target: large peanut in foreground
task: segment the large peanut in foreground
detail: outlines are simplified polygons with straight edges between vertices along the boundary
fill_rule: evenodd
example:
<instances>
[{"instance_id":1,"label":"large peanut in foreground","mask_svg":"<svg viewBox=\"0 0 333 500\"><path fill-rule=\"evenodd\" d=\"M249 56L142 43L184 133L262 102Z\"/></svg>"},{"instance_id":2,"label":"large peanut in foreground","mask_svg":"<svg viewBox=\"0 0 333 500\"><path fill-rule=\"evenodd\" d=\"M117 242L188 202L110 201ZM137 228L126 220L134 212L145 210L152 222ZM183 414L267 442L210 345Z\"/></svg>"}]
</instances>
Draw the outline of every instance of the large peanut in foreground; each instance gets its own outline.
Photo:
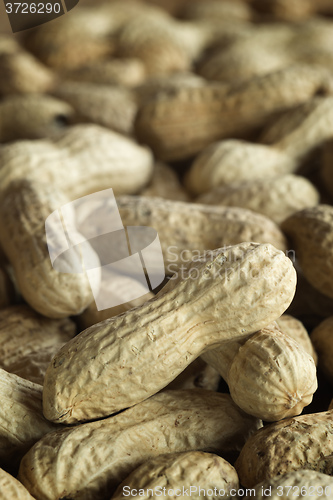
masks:
<instances>
[{"instance_id":1,"label":"large peanut in foreground","mask_svg":"<svg viewBox=\"0 0 333 500\"><path fill-rule=\"evenodd\" d=\"M235 246L217 250L206 257L193 261L185 279L170 280L157 297L139 307L119 316L90 327L65 345L54 358L46 372L43 394L44 415L51 421L67 423L90 420L109 415L146 399L167 385L203 352L219 343L251 334L278 318L289 305L294 295L296 279L295 271L290 260L280 251L268 244L243 243Z\"/></svg>"},{"instance_id":2,"label":"large peanut in foreground","mask_svg":"<svg viewBox=\"0 0 333 500\"><path fill-rule=\"evenodd\" d=\"M228 395L198 389L185 391L165 391L115 416L94 422L76 426L48 434L33 447L21 461L19 479L37 500L59 500L65 497L80 500L109 500L118 485L135 469L146 461L161 454L198 450L221 454L240 449L251 434L262 425L261 421L247 415L236 406Z\"/></svg>"}]
</instances>

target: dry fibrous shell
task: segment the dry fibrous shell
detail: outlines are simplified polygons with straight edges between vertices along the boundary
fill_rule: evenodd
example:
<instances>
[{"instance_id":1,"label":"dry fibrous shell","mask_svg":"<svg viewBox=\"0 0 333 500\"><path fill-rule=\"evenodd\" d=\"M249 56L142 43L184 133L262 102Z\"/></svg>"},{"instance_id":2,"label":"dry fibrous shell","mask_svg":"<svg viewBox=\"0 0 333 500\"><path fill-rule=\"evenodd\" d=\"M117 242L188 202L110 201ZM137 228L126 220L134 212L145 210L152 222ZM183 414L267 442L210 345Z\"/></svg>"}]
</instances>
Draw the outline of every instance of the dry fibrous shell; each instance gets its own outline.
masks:
<instances>
[{"instance_id":1,"label":"dry fibrous shell","mask_svg":"<svg viewBox=\"0 0 333 500\"><path fill-rule=\"evenodd\" d=\"M1 195L0 202L2 216L0 220L0 240L4 251L13 267L18 287L22 295L33 309L50 318L61 318L82 312L93 300L91 285L86 272L72 274L73 265L77 262L81 263L82 255L80 246L73 246L72 251L63 257L70 272L60 272L53 269L46 240L45 221L49 215L67 203L68 199L60 192L55 191L54 186L47 184L23 180L11 183ZM74 223L74 215L72 221L67 220L67 226L72 238L79 234ZM99 269L101 263L92 248L88 244L89 256ZM55 226L54 230L58 235L59 230ZM96 274L93 279L97 279Z\"/></svg>"},{"instance_id":2,"label":"dry fibrous shell","mask_svg":"<svg viewBox=\"0 0 333 500\"><path fill-rule=\"evenodd\" d=\"M147 498L153 498L156 493L160 490L167 493L164 496L169 500L175 499L185 492L191 491L191 498L198 499L209 498L214 500L223 496L228 496L231 490L237 491L239 486L238 476L234 468L224 459L216 455L199 451L163 455L159 456L144 463L130 474L118 487L115 493L112 497L112 500L116 500L125 498L129 492L135 489L144 491ZM214 492L212 496L209 492Z\"/></svg>"},{"instance_id":3,"label":"dry fibrous shell","mask_svg":"<svg viewBox=\"0 0 333 500\"><path fill-rule=\"evenodd\" d=\"M34 500L26 488L14 477L12 475L1 469L0 470L0 500L18 500L16 499L25 500Z\"/></svg>"},{"instance_id":4,"label":"dry fibrous shell","mask_svg":"<svg viewBox=\"0 0 333 500\"><path fill-rule=\"evenodd\" d=\"M29 94L25 95L9 96L0 102L0 142L4 142L13 141L21 139L37 139L50 136L58 132L62 132L68 125L74 114L74 109L67 103L49 96L43 95Z\"/></svg>"},{"instance_id":5,"label":"dry fibrous shell","mask_svg":"<svg viewBox=\"0 0 333 500\"><path fill-rule=\"evenodd\" d=\"M281 315L291 302L295 289L295 271L289 259L280 251L268 244L243 243L235 246L217 250L211 254L194 260L183 278L180 273L176 280L170 280L154 299L128 312L87 329L65 345L54 358L46 373L43 393L45 417L53 421L72 423L99 418L136 404L156 393L179 375L188 365L209 348L232 339L236 340L255 332Z\"/></svg>"},{"instance_id":6,"label":"dry fibrous shell","mask_svg":"<svg viewBox=\"0 0 333 500\"><path fill-rule=\"evenodd\" d=\"M184 188L181 184L176 171L166 164L160 162L155 164L153 174L149 184L140 194L141 196L150 197L158 197L178 201L189 201L189 196Z\"/></svg>"},{"instance_id":7,"label":"dry fibrous shell","mask_svg":"<svg viewBox=\"0 0 333 500\"><path fill-rule=\"evenodd\" d=\"M279 118L275 119L273 124L268 126L261 136L260 141L277 149L282 151L287 154L296 161L299 166L303 164L316 149L321 146L332 137L333 131L333 97L316 97L307 102L285 113Z\"/></svg>"},{"instance_id":8,"label":"dry fibrous shell","mask_svg":"<svg viewBox=\"0 0 333 500\"><path fill-rule=\"evenodd\" d=\"M165 161L182 159L191 157L213 142L226 138L248 138L265 124L269 118L307 101L319 92L329 94L333 91L332 77L326 69L299 65L294 65L285 69L246 81L236 86L227 87L223 84L196 88L181 88L170 95L162 94L142 105L137 115L135 127L138 139L151 147L158 158Z\"/></svg>"},{"instance_id":9,"label":"dry fibrous shell","mask_svg":"<svg viewBox=\"0 0 333 500\"><path fill-rule=\"evenodd\" d=\"M151 152L146 148L141 147L130 139L110 130L94 124L82 124L70 128L52 140L34 141L23 141L0 147L0 161L2 166L0 174L2 190L11 182L20 179L26 179L36 182L42 181L53 186L54 190L58 189L64 192L69 199L77 199L87 194L95 192L111 187L116 194L133 194L144 188L150 180L153 170L153 160Z\"/></svg>"},{"instance_id":10,"label":"dry fibrous shell","mask_svg":"<svg viewBox=\"0 0 333 500\"><path fill-rule=\"evenodd\" d=\"M333 195L333 140L329 140L325 145L323 149L323 155L321 171L321 176L325 183L325 187L329 192L332 197Z\"/></svg>"},{"instance_id":11,"label":"dry fibrous shell","mask_svg":"<svg viewBox=\"0 0 333 500\"><path fill-rule=\"evenodd\" d=\"M221 378L218 372L211 366L206 363L200 357L195 360L169 384L163 390L197 389L197 388L208 390L217 391L218 389Z\"/></svg>"},{"instance_id":12,"label":"dry fibrous shell","mask_svg":"<svg viewBox=\"0 0 333 500\"><path fill-rule=\"evenodd\" d=\"M296 164L294 160L284 153L273 148L264 145L248 143L244 141L231 139L211 144L200 153L194 161L190 169L185 176L185 184L188 190L194 194L200 194L211 190L217 187L244 181L253 182L254 180L267 179L289 174L296 169Z\"/></svg>"},{"instance_id":13,"label":"dry fibrous shell","mask_svg":"<svg viewBox=\"0 0 333 500\"><path fill-rule=\"evenodd\" d=\"M114 58L101 62L93 62L82 67L71 70L69 69L64 75L66 79L75 81L95 83L101 85L122 85L127 87L131 87L142 84L146 77L146 73L144 64L139 58Z\"/></svg>"},{"instance_id":14,"label":"dry fibrous shell","mask_svg":"<svg viewBox=\"0 0 333 500\"><path fill-rule=\"evenodd\" d=\"M154 228L158 233L163 253L167 275L173 274L190 262L192 258L206 250L211 250L227 245L234 245L246 241L252 241L262 243L269 243L282 250L286 250L286 241L277 225L264 216L245 209L233 207L219 207L200 204L173 201L160 198L119 196L117 202L124 226L148 226Z\"/></svg>"},{"instance_id":15,"label":"dry fibrous shell","mask_svg":"<svg viewBox=\"0 0 333 500\"><path fill-rule=\"evenodd\" d=\"M283 222L281 226L286 235L290 238L292 246L296 252L296 255L305 277L315 288L328 297L333 298L333 273L332 275L333 263L332 243L333 235L333 207L329 205L318 205L317 207L309 208L296 213L292 215Z\"/></svg>"},{"instance_id":16,"label":"dry fibrous shell","mask_svg":"<svg viewBox=\"0 0 333 500\"><path fill-rule=\"evenodd\" d=\"M312 357L295 341L274 326L267 326L244 342L231 342L206 352L203 356L204 360L218 370L229 385L230 393L235 403L247 413L267 421L274 421L300 414L305 406L310 405L314 393L317 389L316 367Z\"/></svg>"},{"instance_id":17,"label":"dry fibrous shell","mask_svg":"<svg viewBox=\"0 0 333 500\"><path fill-rule=\"evenodd\" d=\"M295 417L271 424L255 433L245 444L235 464L241 483L247 487L252 487L262 481L297 470L307 468L315 469L319 461L324 457L333 454L333 430L332 411L296 416Z\"/></svg>"},{"instance_id":18,"label":"dry fibrous shell","mask_svg":"<svg viewBox=\"0 0 333 500\"><path fill-rule=\"evenodd\" d=\"M284 313L281 317L276 320L276 322L281 331L288 335L296 341L307 353L311 355L317 365L318 358L317 354L312 343L308 332L301 321L296 318L292 316Z\"/></svg>"},{"instance_id":19,"label":"dry fibrous shell","mask_svg":"<svg viewBox=\"0 0 333 500\"><path fill-rule=\"evenodd\" d=\"M148 460L162 454L199 450L222 454L232 450L238 450L252 433L261 426L261 422L247 415L236 406L228 395L198 389L186 391L169 391L158 394L148 400L113 417L99 421L77 426L52 433L39 441L26 455L21 462L18 478L34 496L48 500L58 498L75 496L79 499L91 500L95 499L108 500L119 484L123 480L135 469Z\"/></svg>"},{"instance_id":20,"label":"dry fibrous shell","mask_svg":"<svg viewBox=\"0 0 333 500\"><path fill-rule=\"evenodd\" d=\"M304 177L298 176L292 174L269 178L257 179L240 182L236 182L219 187L199 197L196 201L200 203L214 205L232 206L246 208L262 214L268 217L278 224L292 214L308 207L314 206L318 204L320 199L319 193L312 183Z\"/></svg>"},{"instance_id":21,"label":"dry fibrous shell","mask_svg":"<svg viewBox=\"0 0 333 500\"><path fill-rule=\"evenodd\" d=\"M331 497L333 490L333 478L328 475L316 471L304 470L298 470L281 476L277 476L271 479L262 482L255 486L255 494L250 490L245 497L246 499L251 498L257 500L261 500L268 497L272 500L288 500L290 495L301 496L302 498L316 500L321 500L326 497Z\"/></svg>"},{"instance_id":22,"label":"dry fibrous shell","mask_svg":"<svg viewBox=\"0 0 333 500\"><path fill-rule=\"evenodd\" d=\"M4 370L0 369L0 393L1 397L0 420L0 463L2 468L9 469L15 469L23 456L31 447L35 443L46 434L58 428L43 417L42 408L42 386L35 384L16 375L8 373Z\"/></svg>"},{"instance_id":23,"label":"dry fibrous shell","mask_svg":"<svg viewBox=\"0 0 333 500\"><path fill-rule=\"evenodd\" d=\"M130 90L115 86L76 82L63 82L57 86L53 93L58 98L70 104L76 112L78 120L88 121L111 129L124 134L131 134L137 108L137 104L134 95Z\"/></svg>"},{"instance_id":24,"label":"dry fibrous shell","mask_svg":"<svg viewBox=\"0 0 333 500\"><path fill-rule=\"evenodd\" d=\"M331 383L333 382L333 316L331 316L322 322L312 331L311 336L311 340L318 355L318 363L319 367L324 373Z\"/></svg>"},{"instance_id":25,"label":"dry fibrous shell","mask_svg":"<svg viewBox=\"0 0 333 500\"><path fill-rule=\"evenodd\" d=\"M42 385L44 378L45 371L53 356L66 342L73 338L76 332L75 324L69 319L52 320L41 316L26 305L19 305L0 310L0 366L7 371L15 374L34 382Z\"/></svg>"},{"instance_id":26,"label":"dry fibrous shell","mask_svg":"<svg viewBox=\"0 0 333 500\"><path fill-rule=\"evenodd\" d=\"M5 94L40 93L49 91L52 87L55 81L55 76L52 71L45 66L31 54L25 51L19 51L12 53L3 53L0 46L0 71L1 75L0 86L0 94Z\"/></svg>"}]
</instances>

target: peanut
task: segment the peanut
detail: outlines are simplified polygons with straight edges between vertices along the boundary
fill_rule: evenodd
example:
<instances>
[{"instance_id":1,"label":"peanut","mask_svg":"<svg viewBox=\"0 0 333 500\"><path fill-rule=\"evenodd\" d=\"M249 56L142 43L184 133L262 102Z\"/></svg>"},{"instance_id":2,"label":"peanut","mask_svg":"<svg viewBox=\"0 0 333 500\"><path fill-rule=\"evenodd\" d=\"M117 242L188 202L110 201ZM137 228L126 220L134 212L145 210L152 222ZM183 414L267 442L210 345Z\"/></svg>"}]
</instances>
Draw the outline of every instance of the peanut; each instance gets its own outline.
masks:
<instances>
[{"instance_id":1,"label":"peanut","mask_svg":"<svg viewBox=\"0 0 333 500\"><path fill-rule=\"evenodd\" d=\"M199 197L196 201L204 204L242 207L262 214L268 217L278 224L294 213L309 207L316 206L319 202L320 196L317 190L306 178L290 174L282 176L270 178L258 179L228 184L225 186L221 186Z\"/></svg>"},{"instance_id":2,"label":"peanut","mask_svg":"<svg viewBox=\"0 0 333 500\"><path fill-rule=\"evenodd\" d=\"M157 297L137 308L85 330L62 348L54 358L46 373L43 393L45 417L53 421L72 423L109 415L146 399L167 385L189 364L201 354L215 345L233 339L237 340L258 330L281 315L292 300L295 288L295 272L288 258L272 246L246 243L216 251L210 262L205 258L192 262L185 279L170 280ZM159 364L149 361L159 359Z\"/></svg>"},{"instance_id":3,"label":"peanut","mask_svg":"<svg viewBox=\"0 0 333 500\"><path fill-rule=\"evenodd\" d=\"M318 463L323 457L331 455L333 451L332 411L317 413L290 418L267 426L253 435L246 443L235 464L241 483L247 487L252 487L262 481L284 474L304 468L316 469Z\"/></svg>"},{"instance_id":4,"label":"peanut","mask_svg":"<svg viewBox=\"0 0 333 500\"><path fill-rule=\"evenodd\" d=\"M236 404L247 413L267 421L274 421L300 414L305 406L311 403L313 394L317 389L316 368L312 357L308 354L291 338L273 325L264 328L245 341L230 342L216 349L211 349L203 355L203 359L217 370L228 383L231 396Z\"/></svg>"},{"instance_id":5,"label":"peanut","mask_svg":"<svg viewBox=\"0 0 333 500\"><path fill-rule=\"evenodd\" d=\"M214 487L222 495L222 490L227 497L232 489L237 490L239 486L238 477L236 471L227 461L222 458L210 453L204 453L199 451L162 455L146 462L132 472L118 487L111 500L122 499L126 497L128 491L135 490L143 490L147 498L153 498L155 492L161 489L166 488L167 495L163 495L169 500L177 498L178 491L191 491L191 497L195 499L206 498L218 499L218 495L215 496L209 495L208 490L214 491Z\"/></svg>"},{"instance_id":6,"label":"peanut","mask_svg":"<svg viewBox=\"0 0 333 500\"><path fill-rule=\"evenodd\" d=\"M113 417L65 429L50 433L38 442L22 459L18 478L34 497L52 500L66 496L88 499L108 500L119 484L123 480L135 469L146 461L162 454L197 450L214 452L220 454L239 449L253 432L261 426L261 422L243 413L232 401L228 395L203 390L169 391L158 394L145 401Z\"/></svg>"},{"instance_id":7,"label":"peanut","mask_svg":"<svg viewBox=\"0 0 333 500\"><path fill-rule=\"evenodd\" d=\"M295 318L287 314L283 314L281 317L276 320L278 327L285 333L297 342L307 353L311 355L314 361L317 366L318 357L312 342L307 331L302 322Z\"/></svg>"},{"instance_id":8,"label":"peanut","mask_svg":"<svg viewBox=\"0 0 333 500\"><path fill-rule=\"evenodd\" d=\"M14 500L18 499L23 500L33 500L33 498L22 484L16 479L5 471L0 468L0 500Z\"/></svg>"}]
</instances>

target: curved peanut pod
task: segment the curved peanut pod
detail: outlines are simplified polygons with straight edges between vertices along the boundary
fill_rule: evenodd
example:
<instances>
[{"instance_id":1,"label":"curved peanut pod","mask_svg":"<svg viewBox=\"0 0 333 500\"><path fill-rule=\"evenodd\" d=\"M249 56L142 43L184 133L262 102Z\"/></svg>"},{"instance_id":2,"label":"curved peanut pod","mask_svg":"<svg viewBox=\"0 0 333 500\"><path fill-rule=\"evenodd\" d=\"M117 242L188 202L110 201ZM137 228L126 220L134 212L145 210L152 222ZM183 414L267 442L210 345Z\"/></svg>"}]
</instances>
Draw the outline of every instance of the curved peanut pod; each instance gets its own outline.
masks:
<instances>
[{"instance_id":1,"label":"curved peanut pod","mask_svg":"<svg viewBox=\"0 0 333 500\"><path fill-rule=\"evenodd\" d=\"M47 367L52 358L61 347L65 343L75 336L76 330L75 324L68 318L58 320L54 320L47 318L41 316L24 304L6 308L0 311L0 367L11 373L13 373L34 383L43 384L44 376Z\"/></svg>"},{"instance_id":2,"label":"curved peanut pod","mask_svg":"<svg viewBox=\"0 0 333 500\"><path fill-rule=\"evenodd\" d=\"M270 243L279 249L286 250L286 241L277 225L267 218L248 210L235 207L219 207L200 204L179 202L157 198L133 197L123 196L116 199L124 226L148 226L154 228L158 233L165 261L166 273L170 275L181 269L202 252L229 245L236 245L248 240L261 243Z\"/></svg>"},{"instance_id":3,"label":"curved peanut pod","mask_svg":"<svg viewBox=\"0 0 333 500\"><path fill-rule=\"evenodd\" d=\"M304 470L297 470L297 471L286 474L282 476L278 476L260 483L256 486L254 495L250 491L244 498L251 498L257 500L261 500L268 497L272 500L287 500L290 498L290 494L298 494L303 498L310 500L320 500L323 498L330 498L333 492L333 479L329 476L316 471Z\"/></svg>"},{"instance_id":4,"label":"curved peanut pod","mask_svg":"<svg viewBox=\"0 0 333 500\"><path fill-rule=\"evenodd\" d=\"M50 136L58 132L62 132L67 125L74 114L73 108L67 103L49 96L42 95L28 94L29 95L11 96L0 102L0 113L1 117L0 124L0 142L4 142L13 141L21 139L37 139Z\"/></svg>"},{"instance_id":5,"label":"curved peanut pod","mask_svg":"<svg viewBox=\"0 0 333 500\"><path fill-rule=\"evenodd\" d=\"M262 481L300 469L309 468L316 470L318 462L324 457L333 454L333 428L332 411L299 416L268 425L256 433L247 441L236 462L235 467L239 475L240 481L245 487L252 487Z\"/></svg>"},{"instance_id":6,"label":"curved peanut pod","mask_svg":"<svg viewBox=\"0 0 333 500\"><path fill-rule=\"evenodd\" d=\"M31 447L35 443L46 434L56 429L57 426L48 421L43 417L42 408L42 386L35 384L16 375L8 373L4 370L0 369L0 395L1 399L0 418L0 466L9 469L15 469L23 456Z\"/></svg>"},{"instance_id":7,"label":"curved peanut pod","mask_svg":"<svg viewBox=\"0 0 333 500\"><path fill-rule=\"evenodd\" d=\"M144 490L147 498L153 498L156 493L160 490L167 493L163 496L169 500L175 499L184 492L191 491L191 498L198 499L228 496L232 489L237 490L239 486L238 476L234 468L224 459L216 455L199 451L188 452L162 455L146 462L132 472L118 487L115 493L112 497L112 500L119 500L125 498L130 491L134 489L139 490ZM215 487L218 493L214 496L209 495L208 490L214 491Z\"/></svg>"},{"instance_id":8,"label":"curved peanut pod","mask_svg":"<svg viewBox=\"0 0 333 500\"><path fill-rule=\"evenodd\" d=\"M86 271L73 273L73 268L82 268L83 254L79 245L73 246L71 251L63 255L66 272L60 272L53 269L46 241L45 221L50 214L68 203L68 199L60 192L55 191L54 187L41 183L21 180L10 184L0 197L0 204L2 216L0 222L0 240L4 250L14 269L15 276L19 290L31 307L45 316L52 318L61 318L82 312L93 300L92 288ZM87 253L97 269L100 267L99 259L91 247L87 243ZM78 235L74 222L74 216L72 221L67 221L67 229L71 238ZM94 284L97 288L99 276L94 272ZM54 227L55 234L62 238L59 227ZM59 241L53 241L54 245L60 245Z\"/></svg>"},{"instance_id":9,"label":"curved peanut pod","mask_svg":"<svg viewBox=\"0 0 333 500\"><path fill-rule=\"evenodd\" d=\"M146 148L141 147L131 140L119 134L94 124L82 124L70 128L52 140L36 141L23 141L0 147L0 161L2 166L0 174L1 189L3 190L12 181L24 178L36 182L42 181L51 184L54 188L64 192L70 200L111 187L116 194L133 194L144 188L150 179L153 171L153 160L151 152Z\"/></svg>"},{"instance_id":10,"label":"curved peanut pod","mask_svg":"<svg viewBox=\"0 0 333 500\"><path fill-rule=\"evenodd\" d=\"M203 359L214 367L225 379L229 386L231 396L237 405L249 414L267 421L275 421L300 414L305 406L310 405L314 393L317 389L316 367L312 357L296 342L277 328L272 325L256 333L242 345L231 342L216 349L210 350L203 355Z\"/></svg>"},{"instance_id":11,"label":"curved peanut pod","mask_svg":"<svg viewBox=\"0 0 333 500\"><path fill-rule=\"evenodd\" d=\"M318 361L318 357L311 340L308 332L304 326L302 322L292 316L284 313L281 317L276 320L276 322L280 330L289 336L299 344L306 352L312 356L316 365Z\"/></svg>"},{"instance_id":12,"label":"curved peanut pod","mask_svg":"<svg viewBox=\"0 0 333 500\"><path fill-rule=\"evenodd\" d=\"M249 209L266 216L278 224L294 213L306 208L314 206L318 204L320 199L319 193L313 184L304 177L289 174L271 178L258 179L241 182L237 182L216 188L199 197L196 201L200 203L212 205L233 206Z\"/></svg>"},{"instance_id":13,"label":"curved peanut pod","mask_svg":"<svg viewBox=\"0 0 333 500\"><path fill-rule=\"evenodd\" d=\"M260 421L243 413L232 401L228 395L202 390L170 391L161 393L113 417L58 431L50 434L36 444L26 455L21 462L19 479L34 497L49 500L66 497L89 500L97 499L108 500L120 482L139 466L148 460L163 454L196 450L209 451L220 454L239 449L250 435L262 425Z\"/></svg>"},{"instance_id":14,"label":"curved peanut pod","mask_svg":"<svg viewBox=\"0 0 333 500\"><path fill-rule=\"evenodd\" d=\"M18 499L23 500L34 500L26 488L16 479L10 474L1 469L0 470L0 500L14 500Z\"/></svg>"},{"instance_id":15,"label":"curved peanut pod","mask_svg":"<svg viewBox=\"0 0 333 500\"><path fill-rule=\"evenodd\" d=\"M284 254L268 244L243 243L239 245L215 251L213 255L196 260L186 272L186 278L171 280L155 298L145 304L122 315L100 323L86 330L65 345L55 357L46 372L43 395L44 414L49 420L70 423L98 418L109 415L146 399L167 385L201 354L211 347L232 339L238 339L255 332L281 315L291 302L295 290L296 274L291 262Z\"/></svg>"},{"instance_id":16,"label":"curved peanut pod","mask_svg":"<svg viewBox=\"0 0 333 500\"><path fill-rule=\"evenodd\" d=\"M196 88L182 88L170 95L163 94L142 105L137 115L135 125L136 134L140 141L149 145L159 159L165 161L189 158L213 142L226 138L248 138L277 113L287 110L307 101L318 93L319 89L328 95L333 89L331 74L325 69L302 65L294 65L285 69L246 81L235 87L226 88L223 84Z\"/></svg>"},{"instance_id":17,"label":"curved peanut pod","mask_svg":"<svg viewBox=\"0 0 333 500\"><path fill-rule=\"evenodd\" d=\"M329 205L318 205L317 207L309 208L293 214L282 223L281 228L290 239L305 277L310 283L315 288L332 299L333 297L333 256L332 249L333 227L333 207Z\"/></svg>"}]
</instances>

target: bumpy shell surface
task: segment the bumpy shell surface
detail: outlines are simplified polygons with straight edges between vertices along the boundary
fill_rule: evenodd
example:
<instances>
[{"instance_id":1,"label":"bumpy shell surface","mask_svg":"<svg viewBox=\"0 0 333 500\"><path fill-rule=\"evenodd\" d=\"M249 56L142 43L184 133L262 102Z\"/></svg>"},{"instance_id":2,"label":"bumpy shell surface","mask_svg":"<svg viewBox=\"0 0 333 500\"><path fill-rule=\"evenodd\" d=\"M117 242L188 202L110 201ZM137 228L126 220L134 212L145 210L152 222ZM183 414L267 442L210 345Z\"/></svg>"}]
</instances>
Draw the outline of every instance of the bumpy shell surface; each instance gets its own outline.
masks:
<instances>
[{"instance_id":1,"label":"bumpy shell surface","mask_svg":"<svg viewBox=\"0 0 333 500\"><path fill-rule=\"evenodd\" d=\"M271 179L277 176L285 175L295 170L295 162L288 156L282 152L270 147L264 145L248 143L244 141L232 139L214 143L210 145L199 154L193 163L185 178L185 184L189 191L198 195L214 189L220 186L227 186L232 185L237 182L266 182L261 179Z\"/></svg>"},{"instance_id":2,"label":"bumpy shell surface","mask_svg":"<svg viewBox=\"0 0 333 500\"><path fill-rule=\"evenodd\" d=\"M87 121L103 126L124 134L131 134L135 114L137 110L137 105L135 101L134 96L129 90L119 87L108 85L99 85L91 83L71 82L64 82L57 86L53 93L58 98L70 104L75 110L80 120Z\"/></svg>"},{"instance_id":3,"label":"bumpy shell surface","mask_svg":"<svg viewBox=\"0 0 333 500\"><path fill-rule=\"evenodd\" d=\"M274 178L260 179L229 184L215 189L198 198L197 202L205 204L242 207L263 214L279 224L290 215L303 209L317 205L320 198L319 193L310 181L303 177L290 174Z\"/></svg>"},{"instance_id":4,"label":"bumpy shell surface","mask_svg":"<svg viewBox=\"0 0 333 500\"><path fill-rule=\"evenodd\" d=\"M333 234L333 207L329 205L318 205L317 207L309 208L294 214L285 220L281 226L286 235L289 236L303 272L306 278L315 288L328 297L333 298L333 254L332 250Z\"/></svg>"},{"instance_id":5,"label":"bumpy shell surface","mask_svg":"<svg viewBox=\"0 0 333 500\"><path fill-rule=\"evenodd\" d=\"M253 435L246 443L235 465L241 484L247 487L252 487L262 481L297 470L305 468L315 469L319 461L324 457L333 454L333 426L332 411L299 416L271 424Z\"/></svg>"},{"instance_id":6,"label":"bumpy shell surface","mask_svg":"<svg viewBox=\"0 0 333 500\"><path fill-rule=\"evenodd\" d=\"M117 202L124 226L148 226L154 228L158 233L163 253L167 275L172 275L182 266L187 265L191 260L205 250L210 250L227 245L235 245L245 241L252 241L262 243L270 243L280 250L286 250L286 241L278 226L267 218L248 210L234 207L219 207L166 200L160 198L130 197L117 197Z\"/></svg>"},{"instance_id":7,"label":"bumpy shell surface","mask_svg":"<svg viewBox=\"0 0 333 500\"><path fill-rule=\"evenodd\" d=\"M22 305L7 308L0 311L0 367L11 373L14 373L33 382L42 384L46 369L53 356L62 345L71 339L75 335L76 329L75 325L69 318L58 320L52 320L41 316L27 306Z\"/></svg>"},{"instance_id":8,"label":"bumpy shell surface","mask_svg":"<svg viewBox=\"0 0 333 500\"><path fill-rule=\"evenodd\" d=\"M0 222L0 240L4 250L14 269L15 276L20 292L33 309L50 318L63 318L82 312L93 300L92 290L86 272L78 273L56 271L52 266L46 240L45 221L51 213L68 203L68 199L60 192L55 191L53 186L44 183L32 182L22 180L10 184L0 197L0 204L2 216ZM73 268L73 262L81 262L82 257L80 248L75 246L69 256L64 258L70 272ZM99 260L94 251L90 247L90 256L99 269ZM74 225L69 230L74 230L71 236L78 234Z\"/></svg>"},{"instance_id":9,"label":"bumpy shell surface","mask_svg":"<svg viewBox=\"0 0 333 500\"><path fill-rule=\"evenodd\" d=\"M281 315L290 303L294 295L296 274L290 260L282 253L270 245L244 243L239 245L218 250L214 254L193 262L184 279L171 280L153 300L122 315L100 323L84 331L65 345L54 358L46 373L43 393L45 417L53 421L73 423L109 415L146 399L164 387L185 369L190 363L211 346L255 332Z\"/></svg>"},{"instance_id":10,"label":"bumpy shell surface","mask_svg":"<svg viewBox=\"0 0 333 500\"><path fill-rule=\"evenodd\" d=\"M245 498L253 498L256 500L261 500L268 497L272 500L287 500L294 495L307 499L320 500L323 498L331 498L333 491L333 478L328 475L319 472L306 470L300 470L283 475L275 477L272 479L262 482L255 487L255 495L249 492Z\"/></svg>"},{"instance_id":11,"label":"bumpy shell surface","mask_svg":"<svg viewBox=\"0 0 333 500\"><path fill-rule=\"evenodd\" d=\"M318 361L320 369L324 372L327 378L333 383L333 315L322 322L312 331L311 336L311 340L315 348L318 355L319 361Z\"/></svg>"},{"instance_id":12,"label":"bumpy shell surface","mask_svg":"<svg viewBox=\"0 0 333 500\"><path fill-rule=\"evenodd\" d=\"M242 84L226 89L223 84L196 88L186 88L177 90L171 95L164 94L146 103L140 108L136 119L135 128L139 140L149 145L154 151L158 158L165 161L182 159L191 157L213 142L219 140L232 137L241 138L249 137L255 131L266 123L268 119L277 113L289 109L307 101L317 93L319 88L325 93L331 92L333 88L332 78L329 73L324 69L313 68L309 66L294 65L283 70L246 81Z\"/></svg>"},{"instance_id":13,"label":"bumpy shell surface","mask_svg":"<svg viewBox=\"0 0 333 500\"><path fill-rule=\"evenodd\" d=\"M26 95L10 96L0 102L0 113L1 117L0 124L0 142L5 142L23 139L39 139L44 137L48 137L56 133L62 132L74 114L73 108L65 102L51 97L43 95L28 94Z\"/></svg>"},{"instance_id":14,"label":"bumpy shell surface","mask_svg":"<svg viewBox=\"0 0 333 500\"><path fill-rule=\"evenodd\" d=\"M148 460L162 454L197 450L221 453L240 448L247 438L261 425L260 421L243 413L232 401L230 396L209 391L197 390L188 391L170 391L161 393L114 417L58 431L50 434L36 444L22 460L18 477L33 496L47 500L53 500L70 497L82 500L108 500L120 482L126 478L133 470Z\"/></svg>"},{"instance_id":15,"label":"bumpy shell surface","mask_svg":"<svg viewBox=\"0 0 333 500\"><path fill-rule=\"evenodd\" d=\"M24 178L34 181L43 181L64 192L69 199L73 200L90 193L96 192L108 188L112 188L116 194L133 194L144 188L150 179L153 171L153 159L150 151L136 144L131 140L117 133L94 124L84 124L71 127L52 141L20 141L0 148L0 161L2 166L0 176L2 190L12 181Z\"/></svg>"},{"instance_id":16,"label":"bumpy shell surface","mask_svg":"<svg viewBox=\"0 0 333 500\"><path fill-rule=\"evenodd\" d=\"M227 497L232 489L237 490L239 485L238 476L234 468L224 459L214 454L196 451L184 453L162 455L143 464L134 471L120 484L112 498L114 500L122 499L126 497L128 491L135 489L144 489L146 498L152 498L157 490L165 488L166 493L165 497L169 500L175 499L185 491L191 491L191 498L197 499L208 498L215 500L222 497L224 493ZM208 495L207 490L214 491L215 487L218 494ZM153 490L153 494L147 490Z\"/></svg>"},{"instance_id":17,"label":"bumpy shell surface","mask_svg":"<svg viewBox=\"0 0 333 500\"><path fill-rule=\"evenodd\" d=\"M282 332L288 335L296 341L307 353L311 355L317 365L318 358L317 354L312 343L308 332L301 321L287 314L285 314L276 320L278 326Z\"/></svg>"},{"instance_id":18,"label":"bumpy shell surface","mask_svg":"<svg viewBox=\"0 0 333 500\"><path fill-rule=\"evenodd\" d=\"M236 404L248 413L268 421L275 421L300 414L305 406L309 405L318 386L317 381L315 364L312 357L303 348L287 335L276 329L267 327L258 332L241 346L230 367L228 374L228 383L231 395Z\"/></svg>"},{"instance_id":19,"label":"bumpy shell surface","mask_svg":"<svg viewBox=\"0 0 333 500\"><path fill-rule=\"evenodd\" d=\"M42 408L42 386L33 383L13 374L8 373L4 370L0 369L0 393L1 397L0 420L0 464L7 469L14 468L19 464L20 460L23 456L31 447L35 443L46 434L56 429L57 426L48 421L43 417Z\"/></svg>"},{"instance_id":20,"label":"bumpy shell surface","mask_svg":"<svg viewBox=\"0 0 333 500\"><path fill-rule=\"evenodd\" d=\"M33 498L23 485L16 479L13 476L1 469L0 470L0 500L33 500Z\"/></svg>"}]
</instances>

